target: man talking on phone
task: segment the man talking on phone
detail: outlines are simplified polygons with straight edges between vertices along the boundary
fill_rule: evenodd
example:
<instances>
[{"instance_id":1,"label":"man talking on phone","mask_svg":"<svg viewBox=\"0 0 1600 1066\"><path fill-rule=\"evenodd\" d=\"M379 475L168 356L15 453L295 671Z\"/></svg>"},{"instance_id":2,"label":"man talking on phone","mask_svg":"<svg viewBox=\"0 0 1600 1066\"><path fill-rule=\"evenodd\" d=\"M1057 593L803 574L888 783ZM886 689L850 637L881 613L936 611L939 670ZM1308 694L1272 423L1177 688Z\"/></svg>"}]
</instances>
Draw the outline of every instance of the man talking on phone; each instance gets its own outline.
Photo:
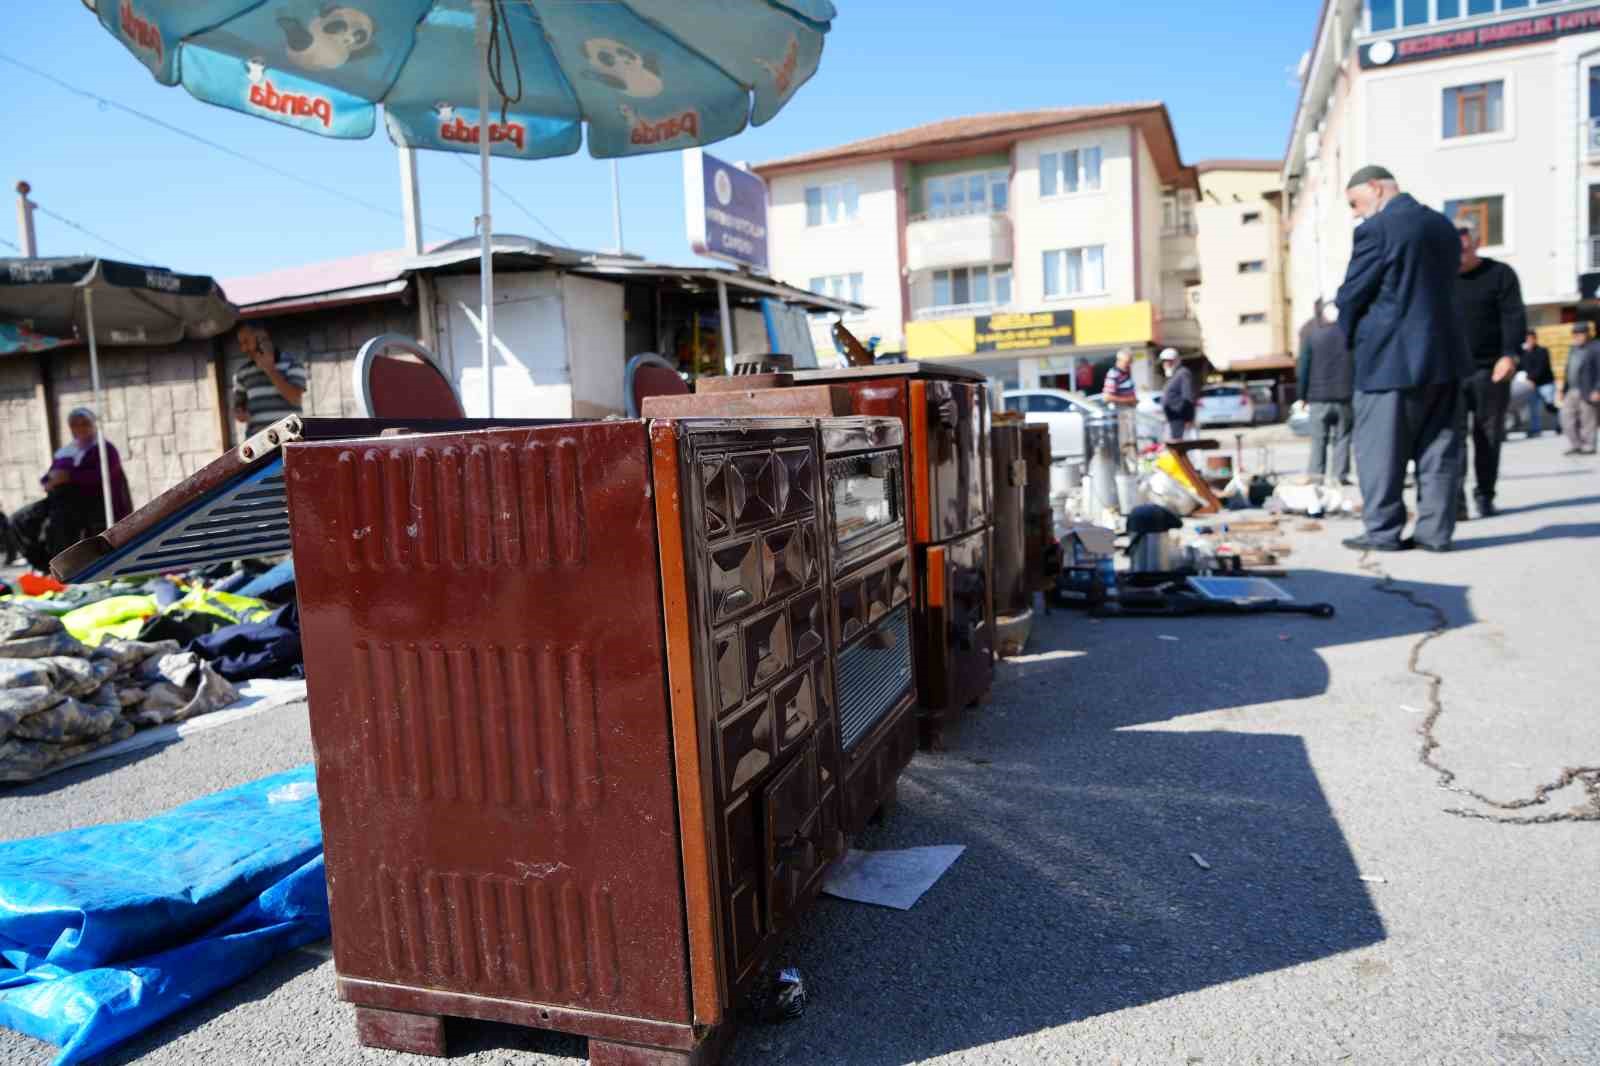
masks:
<instances>
[{"instance_id":1,"label":"man talking on phone","mask_svg":"<svg viewBox=\"0 0 1600 1066\"><path fill-rule=\"evenodd\" d=\"M239 345L249 362L234 375L232 405L235 419L246 424L245 437L252 436L283 418L301 413L307 378L306 365L286 354L278 352L265 328L252 322L239 325L236 335Z\"/></svg>"}]
</instances>

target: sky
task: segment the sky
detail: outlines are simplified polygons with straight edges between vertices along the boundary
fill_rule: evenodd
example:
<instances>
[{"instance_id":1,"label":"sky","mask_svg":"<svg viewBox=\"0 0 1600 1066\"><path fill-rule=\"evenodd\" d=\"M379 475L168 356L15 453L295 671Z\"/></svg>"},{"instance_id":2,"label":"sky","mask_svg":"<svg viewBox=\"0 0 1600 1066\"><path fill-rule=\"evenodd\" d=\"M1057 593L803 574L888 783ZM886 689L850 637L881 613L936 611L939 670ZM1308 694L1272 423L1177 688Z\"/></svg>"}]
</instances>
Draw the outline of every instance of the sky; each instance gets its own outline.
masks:
<instances>
[{"instance_id":1,"label":"sky","mask_svg":"<svg viewBox=\"0 0 1600 1066\"><path fill-rule=\"evenodd\" d=\"M0 0L0 91L7 103L7 129L0 137L0 174L9 202L16 179L32 184L40 255L97 254L226 278L403 246L398 158L381 127L369 141L329 140L198 102L179 87L163 87L74 0ZM726 160L759 162L963 114L1160 99L1168 105L1185 161L1217 157L1278 158L1285 148L1296 100L1293 69L1312 38L1319 0L1254 0L1227 5L1162 0L1122 3L1071 0L834 0L839 10L817 74L772 121L708 149ZM576 155L544 161L495 161L491 174L504 193L494 206L495 229L587 249L613 245L610 163ZM624 243L628 251L667 262L693 262L683 224L681 158L668 153L621 161ZM419 168L426 239L431 243L471 235L479 204L475 158L421 151ZM122 104L250 158L239 159L64 88L12 64L13 59L44 70L76 89ZM0 213L0 256L18 254L13 208ZM324 187L314 188L261 168L260 161Z\"/></svg>"}]
</instances>

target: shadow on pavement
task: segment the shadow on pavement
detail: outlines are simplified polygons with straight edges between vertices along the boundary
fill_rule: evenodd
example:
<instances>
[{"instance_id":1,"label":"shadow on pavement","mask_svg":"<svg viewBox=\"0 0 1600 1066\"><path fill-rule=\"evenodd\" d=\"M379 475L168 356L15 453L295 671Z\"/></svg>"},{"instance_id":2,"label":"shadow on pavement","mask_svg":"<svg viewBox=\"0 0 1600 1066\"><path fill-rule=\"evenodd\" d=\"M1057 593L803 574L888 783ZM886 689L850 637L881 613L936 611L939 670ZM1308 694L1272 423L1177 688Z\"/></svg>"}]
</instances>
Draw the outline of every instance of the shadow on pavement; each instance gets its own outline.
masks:
<instances>
[{"instance_id":1,"label":"shadow on pavement","mask_svg":"<svg viewBox=\"0 0 1600 1066\"><path fill-rule=\"evenodd\" d=\"M1323 571L1297 571L1283 583L1300 599L1332 601L1341 613L1330 622L1298 616L1104 620L1066 610L1038 617L1027 656L1000 665L991 705L958 721L942 754L919 754L903 779L897 810L857 842L866 850L959 842L969 849L911 912L822 899L785 948L782 963L800 966L808 988L810 1009L792 1024L743 1028L726 1057L727 1066L785 1063L898 1066L1028 1036L1056 1027L1373 945L1387 934L1299 736L1230 730L1213 720L1200 730L1175 721L1196 713L1318 696L1328 689L1329 671L1318 649L1421 634L1432 620L1375 590L1371 578ZM299 952L126 1047L111 1061L124 1062L300 975L317 960ZM581 1063L584 1041L557 1034L452 1020L452 1053L523 1051ZM1408 582L1443 608L1455 626L1472 620L1465 587ZM1045 1061L1024 1047L1016 1061Z\"/></svg>"},{"instance_id":2,"label":"shadow on pavement","mask_svg":"<svg viewBox=\"0 0 1600 1066\"><path fill-rule=\"evenodd\" d=\"M1569 539L1589 539L1600 537L1600 523L1569 523L1547 526L1533 532L1484 537L1457 538L1453 547L1456 552L1478 550L1525 543Z\"/></svg>"},{"instance_id":3,"label":"shadow on pavement","mask_svg":"<svg viewBox=\"0 0 1600 1066\"><path fill-rule=\"evenodd\" d=\"M175 738L117 756L100 759L69 769L56 771L29 782L11 783L0 783L0 797L42 796L83 783L97 777L135 764L157 754L181 740Z\"/></svg>"},{"instance_id":4,"label":"shadow on pavement","mask_svg":"<svg viewBox=\"0 0 1600 1066\"><path fill-rule=\"evenodd\" d=\"M1026 656L1001 665L993 705L960 721L944 754L919 755L903 781L899 809L858 844L867 849L962 843L969 850L912 911L903 913L825 899L788 951L810 984L811 1008L798 1023L741 1034L729 1066L788 1061L897 1066L1043 1032L1054 1027L1358 949L1384 940L1386 932L1299 736L1227 730L1225 717L1198 728L1173 721L1196 713L1319 696L1330 678L1319 649L1422 634L1433 620L1375 591L1372 578L1330 572L1298 571L1283 583L1300 599L1335 602L1341 614L1331 622L1295 616L1091 620L1073 611L1038 619ZM1472 620L1464 586L1407 583L1444 608L1454 626ZM1044 1061L1023 1046L1010 1061Z\"/></svg>"},{"instance_id":5,"label":"shadow on pavement","mask_svg":"<svg viewBox=\"0 0 1600 1066\"><path fill-rule=\"evenodd\" d=\"M1545 501L1524 506L1499 508L1498 515L1505 516L1529 513L1546 510L1574 508L1600 504L1600 496L1591 495L1583 497Z\"/></svg>"}]
</instances>

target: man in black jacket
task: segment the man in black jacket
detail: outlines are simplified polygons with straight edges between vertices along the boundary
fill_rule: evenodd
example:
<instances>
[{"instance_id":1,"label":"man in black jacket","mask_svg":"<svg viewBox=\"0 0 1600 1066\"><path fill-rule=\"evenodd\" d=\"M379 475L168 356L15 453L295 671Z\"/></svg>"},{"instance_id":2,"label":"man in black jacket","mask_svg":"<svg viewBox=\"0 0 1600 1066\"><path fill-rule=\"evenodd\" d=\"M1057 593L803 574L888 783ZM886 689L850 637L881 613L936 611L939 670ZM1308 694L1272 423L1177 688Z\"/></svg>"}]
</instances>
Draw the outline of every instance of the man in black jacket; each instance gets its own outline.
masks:
<instances>
[{"instance_id":1,"label":"man in black jacket","mask_svg":"<svg viewBox=\"0 0 1600 1066\"><path fill-rule=\"evenodd\" d=\"M1348 483L1353 422L1353 363L1343 332L1337 325L1338 305L1319 302L1321 320L1311 322L1303 333L1297 364L1297 396L1308 404L1311 451L1308 473L1317 477L1325 477L1339 484Z\"/></svg>"},{"instance_id":2,"label":"man in black jacket","mask_svg":"<svg viewBox=\"0 0 1600 1066\"><path fill-rule=\"evenodd\" d=\"M1460 266L1460 245L1452 222L1401 191L1390 171L1370 165L1355 172L1346 191L1352 211L1363 220L1355 229L1351 261L1336 299L1340 323L1354 358L1355 451L1364 505L1365 535L1343 542L1355 550L1401 551L1414 546L1433 551L1449 551L1454 536L1456 498L1461 472L1459 421L1460 384L1469 362L1456 301L1456 279ZM1414 460L1417 468L1418 513L1413 540L1402 536L1406 517L1403 495L1407 463Z\"/></svg>"},{"instance_id":3,"label":"man in black jacket","mask_svg":"<svg viewBox=\"0 0 1600 1066\"><path fill-rule=\"evenodd\" d=\"M1526 438L1531 439L1541 436L1543 415L1549 410L1555 410L1555 379L1549 351L1538 343L1537 333L1530 328L1526 334L1519 360L1519 369L1526 374L1534 388L1527 401L1528 430Z\"/></svg>"},{"instance_id":4,"label":"man in black jacket","mask_svg":"<svg viewBox=\"0 0 1600 1066\"><path fill-rule=\"evenodd\" d=\"M1510 265L1478 255L1480 239L1475 223L1464 218L1456 223L1460 247L1460 272L1457 282L1457 296L1473 367L1462 383L1463 422L1470 415L1472 456L1475 475L1475 500L1480 518L1495 515L1494 498L1507 412L1510 406L1511 380L1518 366L1517 354L1526 334L1526 315L1517 275ZM1457 499L1457 519L1466 518L1465 484L1467 456L1463 447L1461 489Z\"/></svg>"},{"instance_id":5,"label":"man in black jacket","mask_svg":"<svg viewBox=\"0 0 1600 1066\"><path fill-rule=\"evenodd\" d=\"M1593 330L1587 321L1573 323L1571 345L1565 367L1561 419L1571 446L1564 454L1568 456L1596 454L1597 429L1600 425L1600 342L1595 342Z\"/></svg>"},{"instance_id":6,"label":"man in black jacket","mask_svg":"<svg viewBox=\"0 0 1600 1066\"><path fill-rule=\"evenodd\" d=\"M1162 409L1168 424L1168 441L1180 441L1186 439L1196 413L1195 392L1192 373L1182 362L1179 353L1174 348L1165 348L1161 354L1160 359L1163 371L1168 376L1161 398Z\"/></svg>"}]
</instances>

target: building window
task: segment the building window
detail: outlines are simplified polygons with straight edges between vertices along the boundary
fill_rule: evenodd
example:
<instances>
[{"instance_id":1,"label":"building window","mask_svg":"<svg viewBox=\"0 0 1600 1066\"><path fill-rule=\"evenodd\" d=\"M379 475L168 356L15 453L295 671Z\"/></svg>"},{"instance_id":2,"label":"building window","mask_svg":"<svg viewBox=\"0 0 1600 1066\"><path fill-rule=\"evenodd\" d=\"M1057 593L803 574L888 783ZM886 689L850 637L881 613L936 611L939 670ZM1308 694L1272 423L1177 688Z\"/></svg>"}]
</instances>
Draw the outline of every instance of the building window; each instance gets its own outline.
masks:
<instances>
[{"instance_id":1,"label":"building window","mask_svg":"<svg viewBox=\"0 0 1600 1066\"><path fill-rule=\"evenodd\" d=\"M1241 219L1241 223L1245 225L1259 224L1262 220L1262 214L1258 211L1249 211L1242 214Z\"/></svg>"},{"instance_id":2,"label":"building window","mask_svg":"<svg viewBox=\"0 0 1600 1066\"><path fill-rule=\"evenodd\" d=\"M1369 0L1367 6L1368 31L1376 33L1395 29L1456 20L1465 15L1476 16L1529 8L1536 2L1542 5L1564 0Z\"/></svg>"},{"instance_id":3,"label":"building window","mask_svg":"<svg viewBox=\"0 0 1600 1066\"><path fill-rule=\"evenodd\" d=\"M1504 129L1503 80L1446 88L1443 93L1443 137L1447 139L1499 132Z\"/></svg>"},{"instance_id":4,"label":"building window","mask_svg":"<svg viewBox=\"0 0 1600 1066\"><path fill-rule=\"evenodd\" d=\"M1262 260L1253 260L1249 261L1243 261L1238 264L1238 272L1241 274L1251 274L1264 273L1266 270L1266 263Z\"/></svg>"},{"instance_id":5,"label":"building window","mask_svg":"<svg viewBox=\"0 0 1600 1066\"><path fill-rule=\"evenodd\" d=\"M1005 306L1011 303L1011 268L1009 264L989 266L978 266L933 271L931 308L944 308L974 306Z\"/></svg>"},{"instance_id":6,"label":"building window","mask_svg":"<svg viewBox=\"0 0 1600 1066\"><path fill-rule=\"evenodd\" d=\"M938 217L971 214L1001 213L1007 209L1009 173L1005 169L986 172L958 174L927 178L924 184L925 214L929 217Z\"/></svg>"},{"instance_id":7,"label":"building window","mask_svg":"<svg viewBox=\"0 0 1600 1066\"><path fill-rule=\"evenodd\" d=\"M811 277L809 287L813 293L859 304L864 303L862 297L863 273L854 273Z\"/></svg>"},{"instance_id":8,"label":"building window","mask_svg":"<svg viewBox=\"0 0 1600 1066\"><path fill-rule=\"evenodd\" d=\"M1504 197L1498 195L1445 201L1444 214L1458 223L1469 219L1476 224L1482 246L1497 247L1505 244L1504 219Z\"/></svg>"},{"instance_id":9,"label":"building window","mask_svg":"<svg viewBox=\"0 0 1600 1066\"><path fill-rule=\"evenodd\" d=\"M1196 233L1195 214L1195 194L1190 190L1181 190L1174 192L1169 192L1163 195L1163 236L1192 235Z\"/></svg>"},{"instance_id":10,"label":"building window","mask_svg":"<svg viewBox=\"0 0 1600 1066\"><path fill-rule=\"evenodd\" d=\"M805 191L806 207L806 226L811 227L834 225L856 220L858 212L859 190L855 180L816 186L807 186Z\"/></svg>"},{"instance_id":11,"label":"building window","mask_svg":"<svg viewBox=\"0 0 1600 1066\"><path fill-rule=\"evenodd\" d=\"M1043 254L1044 278L1044 294L1047 298L1075 296L1099 293L1106 291L1105 247L1101 245L1048 251Z\"/></svg>"},{"instance_id":12,"label":"building window","mask_svg":"<svg viewBox=\"0 0 1600 1066\"><path fill-rule=\"evenodd\" d=\"M1102 149L1096 146L1060 152L1042 153L1039 160L1040 196L1047 197L1101 190Z\"/></svg>"},{"instance_id":13,"label":"building window","mask_svg":"<svg viewBox=\"0 0 1600 1066\"><path fill-rule=\"evenodd\" d=\"M1238 321L1240 326L1264 324L1267 322L1267 315L1261 311L1256 313L1244 313L1239 315Z\"/></svg>"}]
</instances>

